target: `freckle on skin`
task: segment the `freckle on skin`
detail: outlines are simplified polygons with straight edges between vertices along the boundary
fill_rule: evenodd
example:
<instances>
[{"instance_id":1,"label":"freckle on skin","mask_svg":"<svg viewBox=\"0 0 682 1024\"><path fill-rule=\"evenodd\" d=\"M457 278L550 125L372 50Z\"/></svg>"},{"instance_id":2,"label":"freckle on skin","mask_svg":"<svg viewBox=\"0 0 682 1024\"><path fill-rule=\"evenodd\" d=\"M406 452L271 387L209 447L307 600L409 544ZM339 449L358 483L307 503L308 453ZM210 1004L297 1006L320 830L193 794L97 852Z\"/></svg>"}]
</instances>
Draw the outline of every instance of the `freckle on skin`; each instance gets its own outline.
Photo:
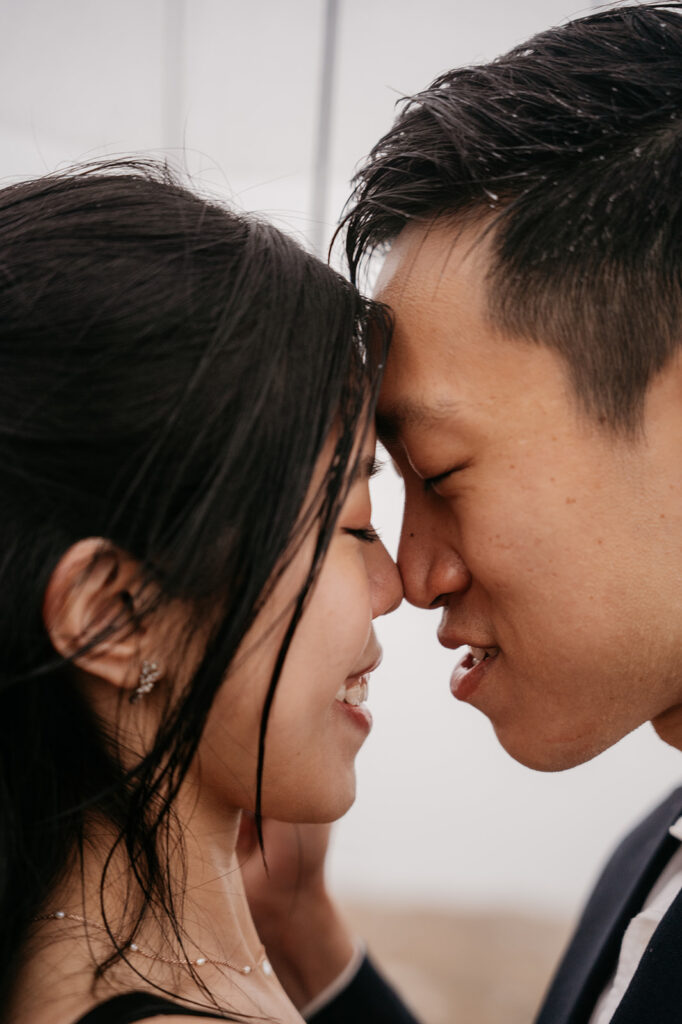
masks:
<instances>
[{"instance_id":1,"label":"freckle on skin","mask_svg":"<svg viewBox=\"0 0 682 1024\"><path fill-rule=\"evenodd\" d=\"M411 540L412 539L414 538L414 533L412 532L410 532L409 536Z\"/></svg>"},{"instance_id":2,"label":"freckle on skin","mask_svg":"<svg viewBox=\"0 0 682 1024\"><path fill-rule=\"evenodd\" d=\"M567 497L566 500L566 504L571 504L576 502L576 499L574 498Z\"/></svg>"}]
</instances>

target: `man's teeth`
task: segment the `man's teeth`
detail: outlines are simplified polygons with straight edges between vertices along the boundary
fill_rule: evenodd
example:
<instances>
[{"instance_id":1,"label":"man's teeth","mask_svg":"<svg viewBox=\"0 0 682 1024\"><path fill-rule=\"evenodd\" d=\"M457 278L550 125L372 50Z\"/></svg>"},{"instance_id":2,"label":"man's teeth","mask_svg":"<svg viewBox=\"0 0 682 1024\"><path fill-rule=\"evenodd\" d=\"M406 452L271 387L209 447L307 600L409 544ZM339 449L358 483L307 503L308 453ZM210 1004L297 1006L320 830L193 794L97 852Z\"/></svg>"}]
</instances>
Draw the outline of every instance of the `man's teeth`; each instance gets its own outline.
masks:
<instances>
[{"instance_id":1,"label":"man's teeth","mask_svg":"<svg viewBox=\"0 0 682 1024\"><path fill-rule=\"evenodd\" d=\"M367 700L368 692L368 680L363 676L360 681L349 687L342 686L336 694L336 700L338 700L354 706L359 706Z\"/></svg>"},{"instance_id":2,"label":"man's teeth","mask_svg":"<svg viewBox=\"0 0 682 1024\"><path fill-rule=\"evenodd\" d=\"M469 648L475 665L482 661L486 657L491 658L495 657L499 650L496 646L487 648L477 647L470 645Z\"/></svg>"}]
</instances>

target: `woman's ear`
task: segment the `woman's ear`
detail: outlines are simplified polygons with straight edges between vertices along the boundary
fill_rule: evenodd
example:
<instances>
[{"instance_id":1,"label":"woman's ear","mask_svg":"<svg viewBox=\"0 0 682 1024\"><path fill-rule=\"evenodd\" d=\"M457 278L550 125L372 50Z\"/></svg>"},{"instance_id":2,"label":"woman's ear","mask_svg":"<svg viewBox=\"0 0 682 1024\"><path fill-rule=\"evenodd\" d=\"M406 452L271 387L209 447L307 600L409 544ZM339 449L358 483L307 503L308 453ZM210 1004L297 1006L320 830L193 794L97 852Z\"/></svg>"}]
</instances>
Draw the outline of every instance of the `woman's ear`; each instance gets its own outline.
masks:
<instances>
[{"instance_id":1,"label":"woman's ear","mask_svg":"<svg viewBox=\"0 0 682 1024\"><path fill-rule=\"evenodd\" d=\"M85 671L115 686L131 689L137 685L143 651L144 628L135 612L135 593L140 591L139 563L110 543L100 538L88 538L79 541L67 550L52 573L46 589L43 605L43 619L52 643L57 652Z\"/></svg>"}]
</instances>

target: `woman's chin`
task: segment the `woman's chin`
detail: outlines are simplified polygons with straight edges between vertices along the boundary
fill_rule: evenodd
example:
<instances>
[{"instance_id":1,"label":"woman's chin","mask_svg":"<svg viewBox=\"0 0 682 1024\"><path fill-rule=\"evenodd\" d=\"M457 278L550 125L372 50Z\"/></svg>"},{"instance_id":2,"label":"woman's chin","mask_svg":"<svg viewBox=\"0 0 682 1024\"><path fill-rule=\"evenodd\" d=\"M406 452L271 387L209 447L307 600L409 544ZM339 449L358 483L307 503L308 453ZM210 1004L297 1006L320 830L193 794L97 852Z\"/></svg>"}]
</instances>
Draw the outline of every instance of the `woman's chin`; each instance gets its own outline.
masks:
<instances>
[{"instance_id":1,"label":"woman's chin","mask_svg":"<svg viewBox=\"0 0 682 1024\"><path fill-rule=\"evenodd\" d=\"M263 801L263 816L298 824L325 824L333 822L344 816L356 800L356 782L354 768L342 781L336 780L336 784L323 791L319 789L314 793L306 794L299 792L298 798L294 801L279 800L275 802Z\"/></svg>"}]
</instances>

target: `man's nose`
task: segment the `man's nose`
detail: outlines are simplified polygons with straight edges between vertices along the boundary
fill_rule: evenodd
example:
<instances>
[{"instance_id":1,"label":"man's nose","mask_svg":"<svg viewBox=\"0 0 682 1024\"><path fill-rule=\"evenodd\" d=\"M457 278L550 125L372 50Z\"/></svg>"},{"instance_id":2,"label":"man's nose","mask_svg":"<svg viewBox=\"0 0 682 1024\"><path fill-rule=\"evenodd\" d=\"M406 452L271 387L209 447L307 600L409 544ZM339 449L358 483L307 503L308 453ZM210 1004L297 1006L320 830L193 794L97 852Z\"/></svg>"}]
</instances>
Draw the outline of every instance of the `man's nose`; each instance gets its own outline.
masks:
<instances>
[{"instance_id":1,"label":"man's nose","mask_svg":"<svg viewBox=\"0 0 682 1024\"><path fill-rule=\"evenodd\" d=\"M403 596L403 588L398 568L388 552L382 542L378 541L367 548L368 566L371 588L372 617L375 618L395 610L401 603Z\"/></svg>"},{"instance_id":2,"label":"man's nose","mask_svg":"<svg viewBox=\"0 0 682 1024\"><path fill-rule=\"evenodd\" d=\"M471 576L463 560L453 543L453 525L450 512L445 505L427 494L414 501L407 495L397 560L403 584L405 597L412 604L421 608L435 608L446 604L448 597L462 593L471 584Z\"/></svg>"}]
</instances>

